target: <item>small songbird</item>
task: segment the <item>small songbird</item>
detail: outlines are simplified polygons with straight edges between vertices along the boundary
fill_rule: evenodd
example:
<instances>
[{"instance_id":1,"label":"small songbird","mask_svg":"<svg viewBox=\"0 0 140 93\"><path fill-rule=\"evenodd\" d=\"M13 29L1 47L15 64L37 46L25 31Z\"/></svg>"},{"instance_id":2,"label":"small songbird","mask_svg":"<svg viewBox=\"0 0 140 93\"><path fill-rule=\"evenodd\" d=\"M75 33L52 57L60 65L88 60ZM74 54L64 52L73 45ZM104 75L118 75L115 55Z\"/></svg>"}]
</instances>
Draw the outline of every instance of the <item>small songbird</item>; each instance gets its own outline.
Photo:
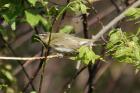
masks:
<instances>
[{"instance_id":1,"label":"small songbird","mask_svg":"<svg viewBox=\"0 0 140 93\"><path fill-rule=\"evenodd\" d=\"M85 39L73 36L73 35L62 33L51 33L50 43L49 46L58 52L63 53L72 53L76 52L77 49L84 45L87 46L93 46L93 42L92 41L94 40L90 39ZM46 34L39 34L39 37L43 43L48 44L49 38L50 33Z\"/></svg>"}]
</instances>

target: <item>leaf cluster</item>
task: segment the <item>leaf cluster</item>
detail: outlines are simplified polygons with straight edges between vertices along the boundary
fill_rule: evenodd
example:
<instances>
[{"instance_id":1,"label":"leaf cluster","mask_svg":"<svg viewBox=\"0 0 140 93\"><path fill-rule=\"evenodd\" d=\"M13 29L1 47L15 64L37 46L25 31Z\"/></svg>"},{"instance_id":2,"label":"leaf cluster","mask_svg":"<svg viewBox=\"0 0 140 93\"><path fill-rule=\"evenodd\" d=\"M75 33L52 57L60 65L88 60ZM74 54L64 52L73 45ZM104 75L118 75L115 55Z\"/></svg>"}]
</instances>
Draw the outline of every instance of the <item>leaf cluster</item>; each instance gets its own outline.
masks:
<instances>
[{"instance_id":1,"label":"leaf cluster","mask_svg":"<svg viewBox=\"0 0 140 93\"><path fill-rule=\"evenodd\" d=\"M108 51L107 52L110 56L111 54L113 58L114 58L119 62L123 62L128 63L133 65L137 68L140 68L140 40L138 36L136 35L129 35L124 32L123 33L121 29L113 29L109 34L109 42L108 42L106 47Z\"/></svg>"},{"instance_id":2,"label":"leaf cluster","mask_svg":"<svg viewBox=\"0 0 140 93\"><path fill-rule=\"evenodd\" d=\"M89 64L91 62L94 64L96 60L100 59L100 56L95 54L92 49L92 48L86 46L82 46L78 49L78 53L80 53L76 56L71 58L74 60L79 61L85 64Z\"/></svg>"},{"instance_id":3,"label":"leaf cluster","mask_svg":"<svg viewBox=\"0 0 140 93\"><path fill-rule=\"evenodd\" d=\"M140 8L131 8L127 10L125 14L126 18L127 16L129 20L136 20L140 18Z\"/></svg>"},{"instance_id":4,"label":"leaf cluster","mask_svg":"<svg viewBox=\"0 0 140 93\"><path fill-rule=\"evenodd\" d=\"M88 12L87 11L89 8L84 4L86 4L85 0L74 0L72 1L66 5L62 6L58 9L57 7L57 9L59 12L56 19L58 19L65 11L69 11L69 10L73 12L77 15L82 14L87 14Z\"/></svg>"}]
</instances>

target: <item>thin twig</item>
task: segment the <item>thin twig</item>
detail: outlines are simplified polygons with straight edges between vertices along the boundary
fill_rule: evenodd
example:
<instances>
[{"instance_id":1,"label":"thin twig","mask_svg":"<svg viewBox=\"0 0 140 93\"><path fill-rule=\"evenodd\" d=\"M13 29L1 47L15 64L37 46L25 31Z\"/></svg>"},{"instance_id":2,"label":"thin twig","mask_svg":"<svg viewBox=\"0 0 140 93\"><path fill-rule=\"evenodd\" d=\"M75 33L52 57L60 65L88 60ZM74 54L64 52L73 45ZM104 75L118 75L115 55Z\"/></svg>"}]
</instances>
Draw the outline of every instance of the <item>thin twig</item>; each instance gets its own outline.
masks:
<instances>
[{"instance_id":1,"label":"thin twig","mask_svg":"<svg viewBox=\"0 0 140 93\"><path fill-rule=\"evenodd\" d=\"M93 91L93 84L92 83L96 75L98 66L99 64L99 62L97 62L94 64L93 65L91 61L88 66L89 77L87 82L88 88L88 92L86 93L92 93ZM98 12L92 5L88 0L87 1L93 11L97 14ZM101 21L99 17L97 17L97 20L102 27L103 29L104 27L104 25L102 21ZM87 22L87 18L83 16L84 20L86 20L86 24L84 26L85 29L89 28L88 27ZM83 33L85 34L85 38L88 38L86 34L89 34L87 33ZM83 21L83 23L84 23L84 22ZM85 32L85 31L84 30L84 32Z\"/></svg>"},{"instance_id":2,"label":"thin twig","mask_svg":"<svg viewBox=\"0 0 140 93\"><path fill-rule=\"evenodd\" d=\"M29 60L36 60L45 59L45 57L4 57L0 56L0 60L24 60L22 61ZM62 57L62 55L60 55L56 54L58 55L53 55L47 56L47 59L50 59L56 57Z\"/></svg>"},{"instance_id":3,"label":"thin twig","mask_svg":"<svg viewBox=\"0 0 140 93\"><path fill-rule=\"evenodd\" d=\"M87 19L87 15L85 14L83 14L82 18L83 16L83 30L84 36L85 38L89 38L88 35L88 30ZM92 86L90 85L93 85L89 83L92 82L93 78L92 77L93 71L91 69L95 67L93 65L91 61L88 66L89 77L88 81L90 81L88 83L89 87L89 91L90 89ZM93 92L89 92L87 93L91 93Z\"/></svg>"},{"instance_id":4,"label":"thin twig","mask_svg":"<svg viewBox=\"0 0 140 93\"><path fill-rule=\"evenodd\" d=\"M19 66L15 68L13 72L14 75L16 75L23 69ZM31 64L34 60L28 60L24 62L23 67L25 68ZM40 52L35 55L32 57L37 57L42 53Z\"/></svg>"},{"instance_id":5,"label":"thin twig","mask_svg":"<svg viewBox=\"0 0 140 93\"><path fill-rule=\"evenodd\" d=\"M63 20L64 20L67 13L67 11L64 11L61 18L59 22L59 25L57 27L56 32L59 32L59 30ZM69 0L67 0L66 3L67 4L71 1Z\"/></svg>"},{"instance_id":6,"label":"thin twig","mask_svg":"<svg viewBox=\"0 0 140 93\"><path fill-rule=\"evenodd\" d=\"M32 83L35 78L40 70L42 66L43 62L45 59L44 57L44 59L40 59L40 63L39 66L34 75L29 81L27 84L28 85L25 85L24 89L23 87L23 92L25 92L28 87L30 83ZM39 32L36 26L34 29L36 34L39 34ZM42 46L41 56L42 58L44 48Z\"/></svg>"},{"instance_id":7,"label":"thin twig","mask_svg":"<svg viewBox=\"0 0 140 93\"><path fill-rule=\"evenodd\" d=\"M117 0L110 0L111 2L115 7L118 13L120 13L122 11L121 6L118 5L116 1Z\"/></svg>"},{"instance_id":8,"label":"thin twig","mask_svg":"<svg viewBox=\"0 0 140 93\"><path fill-rule=\"evenodd\" d=\"M43 62L42 60L44 59L41 59L40 62L39 66L38 66L36 71L35 72L33 76L27 84L23 89L24 92L28 87L30 83L32 83L35 78L38 74L42 66ZM42 46L41 55L39 56L43 56L43 54L44 48Z\"/></svg>"},{"instance_id":9,"label":"thin twig","mask_svg":"<svg viewBox=\"0 0 140 93\"><path fill-rule=\"evenodd\" d=\"M96 7L92 6L92 4L87 0L88 4L89 4L91 9L95 12L96 15L98 14L98 10L94 8ZM104 26L104 23L102 22L100 17L98 16L95 17L97 17L97 21L98 21L102 28L103 30ZM106 41L103 36L101 36L102 40L106 42Z\"/></svg>"},{"instance_id":10,"label":"thin twig","mask_svg":"<svg viewBox=\"0 0 140 93\"><path fill-rule=\"evenodd\" d=\"M92 63L88 65L89 77L87 82L88 88L88 92L86 93L93 93L94 86L93 86L92 82L93 82L97 72L98 64L99 66L99 62L100 61L96 62L93 66Z\"/></svg>"},{"instance_id":11,"label":"thin twig","mask_svg":"<svg viewBox=\"0 0 140 93\"><path fill-rule=\"evenodd\" d=\"M42 41L43 42L45 47L47 50L45 54L45 56L46 58L41 60L41 68L38 69L41 69L42 67L41 79L40 80L39 89L38 93L41 93L43 82L44 77L43 79L45 71L46 62L43 61L46 60L47 60L47 56L49 55L51 48L49 47L51 40L52 27L51 26L50 30L49 39L47 44L46 44ZM56 18L52 21L52 25L53 26L56 20Z\"/></svg>"},{"instance_id":12,"label":"thin twig","mask_svg":"<svg viewBox=\"0 0 140 93\"><path fill-rule=\"evenodd\" d=\"M50 0L48 0L48 2L53 4L56 5L61 6L65 6L63 4L59 4Z\"/></svg>"},{"instance_id":13,"label":"thin twig","mask_svg":"<svg viewBox=\"0 0 140 93\"><path fill-rule=\"evenodd\" d=\"M91 9L96 13L94 14L98 14L98 11L94 8L96 7L93 7L91 3L87 0L88 4L89 4ZM102 27L103 29L104 27L104 23L100 20L102 19L98 16L97 15L97 20Z\"/></svg>"},{"instance_id":14,"label":"thin twig","mask_svg":"<svg viewBox=\"0 0 140 93\"><path fill-rule=\"evenodd\" d=\"M100 20L107 16L116 9L113 5L108 8L103 10L104 11L95 15L97 16L93 16L95 17L89 19L88 22L88 26L91 27L97 22L100 22L97 20Z\"/></svg>"},{"instance_id":15,"label":"thin twig","mask_svg":"<svg viewBox=\"0 0 140 93\"><path fill-rule=\"evenodd\" d=\"M83 21L83 29L84 37L87 38L88 38L88 28L87 19L87 15L85 14L82 15Z\"/></svg>"},{"instance_id":16,"label":"thin twig","mask_svg":"<svg viewBox=\"0 0 140 93\"><path fill-rule=\"evenodd\" d=\"M66 92L72 87L70 87L73 83L73 82L80 74L82 72L88 67L86 66L83 67L73 75L73 76L69 81L68 80L64 86L64 93L68 93Z\"/></svg>"},{"instance_id":17,"label":"thin twig","mask_svg":"<svg viewBox=\"0 0 140 93\"><path fill-rule=\"evenodd\" d=\"M128 9L138 7L140 4L140 0L137 1L133 4L127 9L114 19L109 23L102 29L93 37L94 41L94 42L98 40L100 38L111 28L121 20L125 17L125 13L126 13Z\"/></svg>"},{"instance_id":18,"label":"thin twig","mask_svg":"<svg viewBox=\"0 0 140 93\"><path fill-rule=\"evenodd\" d=\"M13 49L3 37L2 34L0 34L2 38L1 38L5 45L11 52L14 56L18 56L17 55ZM28 80L30 80L30 78L27 72L20 61L18 59L17 62L21 67L24 73ZM35 89L32 83L30 83L31 86L34 91Z\"/></svg>"}]
</instances>

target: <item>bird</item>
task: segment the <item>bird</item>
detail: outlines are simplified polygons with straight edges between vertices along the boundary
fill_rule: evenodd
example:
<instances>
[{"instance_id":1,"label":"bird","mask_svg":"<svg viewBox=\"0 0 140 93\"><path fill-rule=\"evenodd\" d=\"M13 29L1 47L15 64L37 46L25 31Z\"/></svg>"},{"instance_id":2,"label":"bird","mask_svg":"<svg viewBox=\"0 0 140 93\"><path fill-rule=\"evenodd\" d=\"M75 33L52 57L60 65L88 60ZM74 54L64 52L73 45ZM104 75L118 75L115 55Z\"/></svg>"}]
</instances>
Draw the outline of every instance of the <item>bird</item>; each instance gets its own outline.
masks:
<instances>
[{"instance_id":1,"label":"bird","mask_svg":"<svg viewBox=\"0 0 140 93\"><path fill-rule=\"evenodd\" d=\"M86 39L74 36L74 35L63 33L57 32L59 33L51 33L51 36L49 46L56 51L60 53L73 53L77 51L77 48L78 50L81 46L85 46L89 47L93 46L93 40L91 39ZM50 33L46 33L48 34L39 34L38 36L41 41L45 44L47 45L49 40Z\"/></svg>"}]
</instances>

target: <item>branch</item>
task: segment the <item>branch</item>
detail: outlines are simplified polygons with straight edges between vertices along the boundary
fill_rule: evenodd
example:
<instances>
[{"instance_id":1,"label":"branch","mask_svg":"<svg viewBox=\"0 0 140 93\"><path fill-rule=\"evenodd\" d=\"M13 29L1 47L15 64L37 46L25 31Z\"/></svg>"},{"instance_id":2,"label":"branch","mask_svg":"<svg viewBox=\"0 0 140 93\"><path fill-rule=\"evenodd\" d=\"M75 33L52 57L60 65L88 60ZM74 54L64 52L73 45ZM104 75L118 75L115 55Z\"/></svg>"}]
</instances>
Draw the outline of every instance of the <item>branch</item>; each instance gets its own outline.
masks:
<instances>
[{"instance_id":1,"label":"branch","mask_svg":"<svg viewBox=\"0 0 140 93\"><path fill-rule=\"evenodd\" d=\"M0 56L0 60L34 60L45 59L45 57L4 57ZM47 56L47 59L50 59L56 57L63 57L63 55L59 54L55 55L53 55Z\"/></svg>"},{"instance_id":2,"label":"branch","mask_svg":"<svg viewBox=\"0 0 140 93\"><path fill-rule=\"evenodd\" d=\"M34 60L28 60L23 63L23 67L25 68L31 64ZM19 66L15 68L13 72L14 75L16 75L23 69ZM42 52L40 52L35 55L32 57L36 57L40 56L40 53Z\"/></svg>"},{"instance_id":3,"label":"branch","mask_svg":"<svg viewBox=\"0 0 140 93\"><path fill-rule=\"evenodd\" d=\"M67 93L71 87L74 82L75 79L88 67L86 66L83 67L73 75L71 79L67 81L65 85L64 86L64 93Z\"/></svg>"},{"instance_id":4,"label":"branch","mask_svg":"<svg viewBox=\"0 0 140 93\"><path fill-rule=\"evenodd\" d=\"M13 49L3 37L1 33L0 35L2 38L1 37L2 41L6 44L5 45L11 52L14 56L18 56L17 55ZM17 62L21 67L24 73L28 80L30 80L30 78L27 72L20 61L18 59ZM32 83L30 83L31 86L34 91L35 89Z\"/></svg>"},{"instance_id":5,"label":"branch","mask_svg":"<svg viewBox=\"0 0 140 93\"><path fill-rule=\"evenodd\" d=\"M93 37L94 42L98 40L99 38L103 36L103 34L104 34L112 27L125 17L125 13L126 13L128 9L138 7L140 4L140 0L137 1L127 9L122 13L114 19L107 25L102 29L98 32L98 34Z\"/></svg>"},{"instance_id":6,"label":"branch","mask_svg":"<svg viewBox=\"0 0 140 93\"><path fill-rule=\"evenodd\" d=\"M98 11L94 8L96 7L92 7L94 6L87 0L88 3L90 7L94 12L96 15L98 14ZM104 27L104 23L102 22L100 17L99 16L96 16L97 20L98 23L99 21L99 23L102 27L103 28ZM88 24L89 24L89 23L88 22Z\"/></svg>"}]
</instances>

